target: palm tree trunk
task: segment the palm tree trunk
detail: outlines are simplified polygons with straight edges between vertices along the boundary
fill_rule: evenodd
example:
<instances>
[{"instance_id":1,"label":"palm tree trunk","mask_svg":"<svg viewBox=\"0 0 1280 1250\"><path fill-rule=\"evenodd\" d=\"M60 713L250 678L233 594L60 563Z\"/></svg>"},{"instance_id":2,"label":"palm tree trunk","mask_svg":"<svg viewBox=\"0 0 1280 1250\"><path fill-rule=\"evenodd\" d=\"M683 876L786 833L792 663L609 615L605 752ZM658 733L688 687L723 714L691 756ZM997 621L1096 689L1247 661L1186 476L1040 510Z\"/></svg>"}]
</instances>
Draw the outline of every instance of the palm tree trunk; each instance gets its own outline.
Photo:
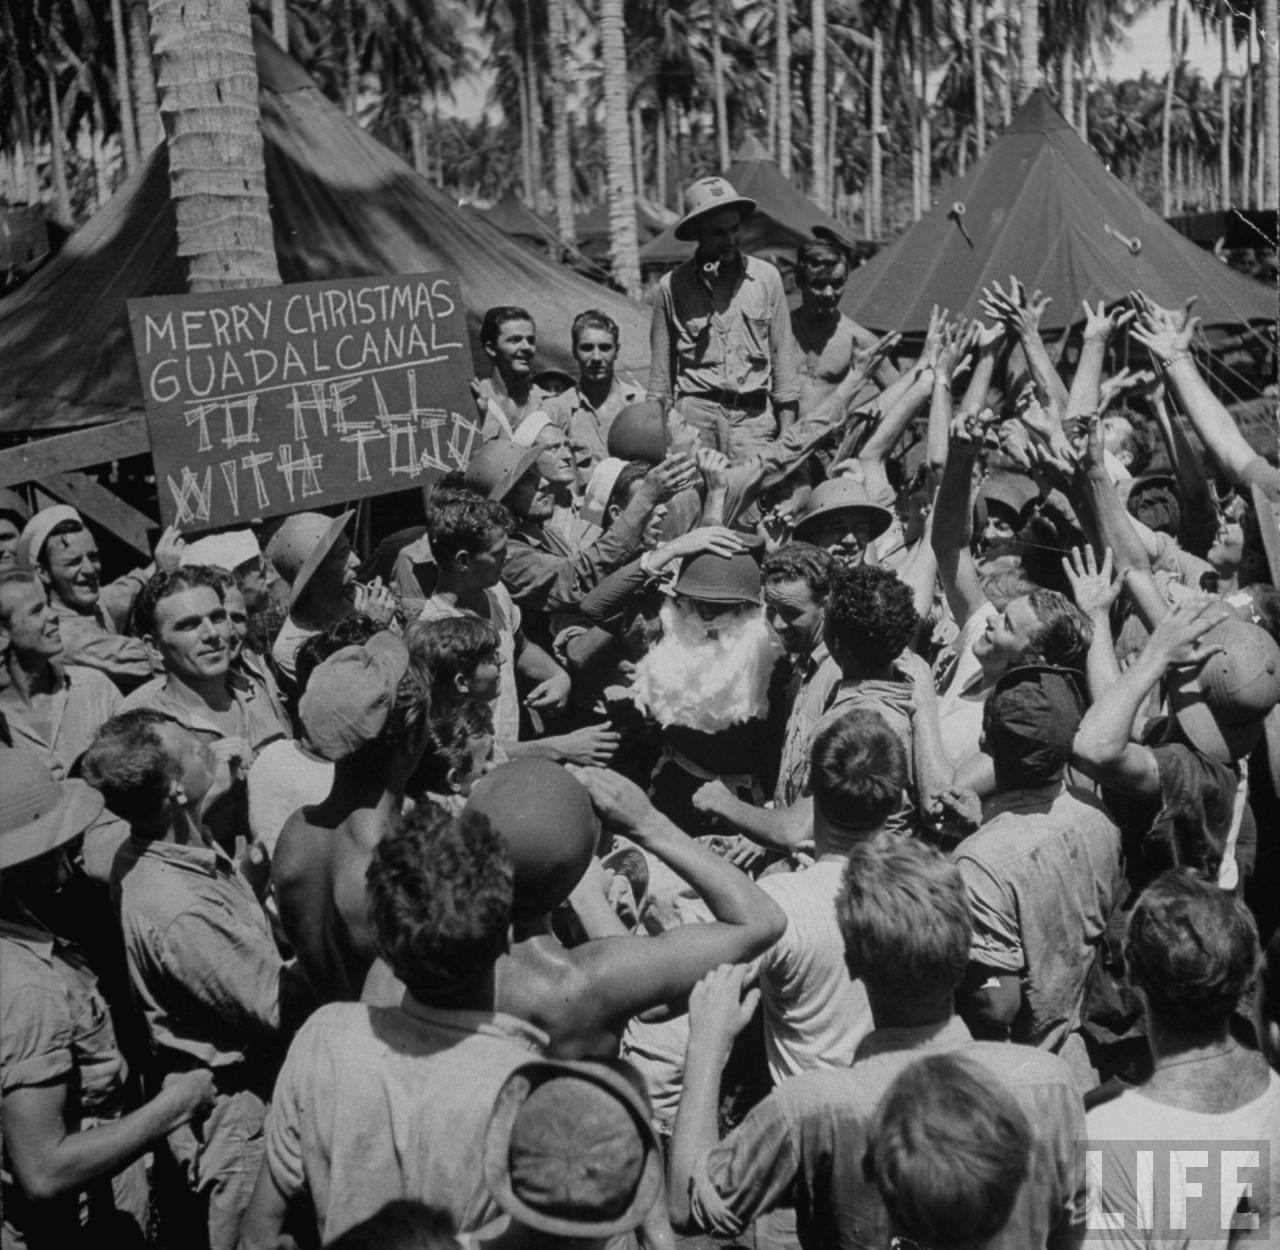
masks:
<instances>
[{"instance_id":1,"label":"palm tree trunk","mask_svg":"<svg viewBox=\"0 0 1280 1250\"><path fill-rule=\"evenodd\" d=\"M162 115L166 126L171 197L177 225L178 253L186 268L191 292L280 284L280 280L269 213L259 115L257 70L247 0L151 0L150 13Z\"/></svg>"},{"instance_id":2,"label":"palm tree trunk","mask_svg":"<svg viewBox=\"0 0 1280 1250\"><path fill-rule=\"evenodd\" d=\"M811 115L811 157L813 169L812 198L824 211L828 206L828 191L826 145L826 123L829 104L827 97L827 57L826 0L812 0L811 19L812 56L810 109Z\"/></svg>"},{"instance_id":3,"label":"palm tree trunk","mask_svg":"<svg viewBox=\"0 0 1280 1250\"><path fill-rule=\"evenodd\" d=\"M1162 215L1166 218L1171 215L1173 199L1171 183L1171 128L1176 76L1179 62L1179 0L1172 0L1170 23L1171 59L1166 81L1161 127L1161 163Z\"/></svg>"},{"instance_id":4,"label":"palm tree trunk","mask_svg":"<svg viewBox=\"0 0 1280 1250\"><path fill-rule=\"evenodd\" d=\"M1021 0L1020 45L1019 63L1020 79L1019 103L1023 101L1042 84L1039 57L1040 32L1039 13L1039 0Z\"/></svg>"},{"instance_id":5,"label":"palm tree trunk","mask_svg":"<svg viewBox=\"0 0 1280 1250\"><path fill-rule=\"evenodd\" d=\"M423 101L420 97L415 106L408 109L407 122L410 134L410 145L411 161L414 171L425 178L430 174L430 160L426 135L426 125Z\"/></svg>"},{"instance_id":6,"label":"palm tree trunk","mask_svg":"<svg viewBox=\"0 0 1280 1250\"><path fill-rule=\"evenodd\" d=\"M673 98L667 102L669 124L668 133L670 148L670 176L671 187L678 209L684 175L684 159L680 109L677 101Z\"/></svg>"},{"instance_id":7,"label":"palm tree trunk","mask_svg":"<svg viewBox=\"0 0 1280 1250\"><path fill-rule=\"evenodd\" d=\"M541 136L543 120L540 83L535 54L535 42L529 0L524 1L524 66L526 90L528 94L527 113L529 118L530 158L533 179L531 205L536 211L542 211L545 173Z\"/></svg>"},{"instance_id":8,"label":"palm tree trunk","mask_svg":"<svg viewBox=\"0 0 1280 1250\"><path fill-rule=\"evenodd\" d=\"M985 78L982 43L983 15L983 0L971 0L969 13L971 69L974 87L974 122L977 159L981 159L985 153L986 133L986 117Z\"/></svg>"},{"instance_id":9,"label":"palm tree trunk","mask_svg":"<svg viewBox=\"0 0 1280 1250\"><path fill-rule=\"evenodd\" d=\"M790 178L792 163L792 121L790 83L791 76L790 69L791 53L789 28L790 24L789 0L776 0L775 31L776 49L776 86L778 106L778 139L777 162L784 177Z\"/></svg>"},{"instance_id":10,"label":"palm tree trunk","mask_svg":"<svg viewBox=\"0 0 1280 1250\"><path fill-rule=\"evenodd\" d=\"M658 204L664 208L668 207L667 158L667 111L664 104L660 101L656 110L655 151L656 196Z\"/></svg>"},{"instance_id":11,"label":"palm tree trunk","mask_svg":"<svg viewBox=\"0 0 1280 1250\"><path fill-rule=\"evenodd\" d=\"M613 276L629 297L638 299L641 291L632 161L627 121L627 64L623 18L623 0L600 0L600 21L604 87L610 235Z\"/></svg>"},{"instance_id":12,"label":"palm tree trunk","mask_svg":"<svg viewBox=\"0 0 1280 1250\"><path fill-rule=\"evenodd\" d=\"M827 196L819 206L834 216L835 202L837 195L837 176L836 172L837 150L837 140L840 117L839 85L837 85L837 93L831 103L826 134L825 164L827 175Z\"/></svg>"},{"instance_id":13,"label":"palm tree trunk","mask_svg":"<svg viewBox=\"0 0 1280 1250\"><path fill-rule=\"evenodd\" d=\"M1074 126L1075 116L1074 50L1068 46L1060 55L1060 110L1068 122Z\"/></svg>"},{"instance_id":14,"label":"palm tree trunk","mask_svg":"<svg viewBox=\"0 0 1280 1250\"><path fill-rule=\"evenodd\" d=\"M880 33L878 29L873 33L871 81L870 122L870 163L871 201L873 212L874 230L873 239L884 238L883 195L883 153L882 142L883 120L883 41Z\"/></svg>"},{"instance_id":15,"label":"palm tree trunk","mask_svg":"<svg viewBox=\"0 0 1280 1250\"><path fill-rule=\"evenodd\" d=\"M439 97L437 91L433 91L432 121L431 132L435 141L435 158L434 184L437 189L443 190L445 185L444 174L444 133L441 125L439 109Z\"/></svg>"},{"instance_id":16,"label":"palm tree trunk","mask_svg":"<svg viewBox=\"0 0 1280 1250\"><path fill-rule=\"evenodd\" d=\"M1245 45L1244 81L1242 107L1242 137L1241 200L1244 207L1253 207L1255 203L1251 183L1254 122L1253 77L1253 48L1256 35L1256 10L1251 10L1249 16L1249 30Z\"/></svg>"},{"instance_id":17,"label":"palm tree trunk","mask_svg":"<svg viewBox=\"0 0 1280 1250\"><path fill-rule=\"evenodd\" d=\"M552 130L553 182L554 187L558 236L566 246L573 247L576 243L572 197L572 157L569 138L566 70L569 51L565 0L547 0Z\"/></svg>"},{"instance_id":18,"label":"palm tree trunk","mask_svg":"<svg viewBox=\"0 0 1280 1250\"><path fill-rule=\"evenodd\" d=\"M919 76L918 94L919 108L919 145L921 157L920 176L920 215L928 211L931 201L932 147L931 134L931 111L928 98L928 42L922 38L918 51L917 61Z\"/></svg>"},{"instance_id":19,"label":"palm tree trunk","mask_svg":"<svg viewBox=\"0 0 1280 1250\"><path fill-rule=\"evenodd\" d=\"M1230 13L1224 13L1221 18L1219 34L1220 40L1220 101L1221 125L1219 163L1219 207L1225 211L1232 203L1230 170L1231 166L1231 84L1229 64Z\"/></svg>"},{"instance_id":20,"label":"palm tree trunk","mask_svg":"<svg viewBox=\"0 0 1280 1250\"><path fill-rule=\"evenodd\" d=\"M1000 97L1002 123L1007 129L1012 119L1013 89L1014 69L1011 50L1009 33L1012 22L1012 15L1014 0L997 0L998 8L995 27L997 58L1001 66Z\"/></svg>"},{"instance_id":21,"label":"palm tree trunk","mask_svg":"<svg viewBox=\"0 0 1280 1250\"><path fill-rule=\"evenodd\" d=\"M359 64L356 46L355 25L355 0L342 0L341 9L341 30L343 53L343 90L344 108L347 116L354 118L357 111L357 98L359 86Z\"/></svg>"},{"instance_id":22,"label":"palm tree trunk","mask_svg":"<svg viewBox=\"0 0 1280 1250\"><path fill-rule=\"evenodd\" d=\"M1079 54L1076 129L1081 138L1087 143L1089 130L1088 121L1088 97L1089 83L1087 71L1087 63L1089 42L1086 30Z\"/></svg>"},{"instance_id":23,"label":"palm tree trunk","mask_svg":"<svg viewBox=\"0 0 1280 1250\"><path fill-rule=\"evenodd\" d=\"M147 0L126 0L128 8L128 28L139 148L142 158L148 155L162 142L163 134L158 105L149 28L150 24Z\"/></svg>"},{"instance_id":24,"label":"palm tree trunk","mask_svg":"<svg viewBox=\"0 0 1280 1250\"><path fill-rule=\"evenodd\" d=\"M517 59L514 64L520 113L522 180L523 193L526 204L533 204L536 193L532 155L531 131L532 127L529 111L529 97L526 85L524 66L522 60Z\"/></svg>"},{"instance_id":25,"label":"palm tree trunk","mask_svg":"<svg viewBox=\"0 0 1280 1250\"><path fill-rule=\"evenodd\" d=\"M22 58L17 52L17 38L9 0L0 0L0 31L4 36L5 49L15 49L10 58L11 85L23 185L25 189L25 203L35 205L40 199L27 84Z\"/></svg>"},{"instance_id":26,"label":"palm tree trunk","mask_svg":"<svg viewBox=\"0 0 1280 1250\"><path fill-rule=\"evenodd\" d=\"M134 119L125 23L122 0L111 0L110 6L116 78L116 88L120 114L120 129L125 168L127 173L131 173L138 167L139 159L137 136Z\"/></svg>"},{"instance_id":27,"label":"palm tree trunk","mask_svg":"<svg viewBox=\"0 0 1280 1250\"><path fill-rule=\"evenodd\" d=\"M1263 191L1259 201L1261 206L1274 206L1280 203L1280 7L1277 0L1264 0L1262 49L1264 110L1263 147L1265 161Z\"/></svg>"},{"instance_id":28,"label":"palm tree trunk","mask_svg":"<svg viewBox=\"0 0 1280 1250\"><path fill-rule=\"evenodd\" d=\"M289 48L288 17L287 0L272 0L270 9L272 37L282 50L287 52Z\"/></svg>"},{"instance_id":29,"label":"palm tree trunk","mask_svg":"<svg viewBox=\"0 0 1280 1250\"><path fill-rule=\"evenodd\" d=\"M632 104L630 112L631 142L634 166L633 175L638 197L643 198L646 190L646 181L644 176L643 143L643 117L640 105L637 101Z\"/></svg>"},{"instance_id":30,"label":"palm tree trunk","mask_svg":"<svg viewBox=\"0 0 1280 1250\"><path fill-rule=\"evenodd\" d=\"M712 65L715 123L717 149L720 172L726 172L730 163L730 141L727 111L724 58L722 40L720 0L710 0Z\"/></svg>"},{"instance_id":31,"label":"palm tree trunk","mask_svg":"<svg viewBox=\"0 0 1280 1250\"><path fill-rule=\"evenodd\" d=\"M73 219L66 168L65 137L60 98L55 69L55 63L46 38L43 56L49 114L50 161L54 195L55 218L60 224L71 226Z\"/></svg>"}]
</instances>

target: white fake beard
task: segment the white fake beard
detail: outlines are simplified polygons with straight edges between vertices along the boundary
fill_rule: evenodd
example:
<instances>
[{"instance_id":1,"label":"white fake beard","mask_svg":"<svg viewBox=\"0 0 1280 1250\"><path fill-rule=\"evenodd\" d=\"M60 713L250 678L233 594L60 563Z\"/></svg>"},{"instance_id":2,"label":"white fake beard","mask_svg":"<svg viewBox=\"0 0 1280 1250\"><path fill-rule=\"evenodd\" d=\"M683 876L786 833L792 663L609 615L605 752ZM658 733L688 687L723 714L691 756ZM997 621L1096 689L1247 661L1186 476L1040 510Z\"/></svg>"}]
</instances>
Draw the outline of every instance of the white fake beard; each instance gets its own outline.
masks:
<instances>
[{"instance_id":1,"label":"white fake beard","mask_svg":"<svg viewBox=\"0 0 1280 1250\"><path fill-rule=\"evenodd\" d=\"M710 733L763 715L767 712L770 677L783 650L765 621L762 608L719 619L715 637L709 637L705 623L695 614L668 600L660 609L663 637L637 664L634 681L635 701L662 726L677 726Z\"/></svg>"}]
</instances>

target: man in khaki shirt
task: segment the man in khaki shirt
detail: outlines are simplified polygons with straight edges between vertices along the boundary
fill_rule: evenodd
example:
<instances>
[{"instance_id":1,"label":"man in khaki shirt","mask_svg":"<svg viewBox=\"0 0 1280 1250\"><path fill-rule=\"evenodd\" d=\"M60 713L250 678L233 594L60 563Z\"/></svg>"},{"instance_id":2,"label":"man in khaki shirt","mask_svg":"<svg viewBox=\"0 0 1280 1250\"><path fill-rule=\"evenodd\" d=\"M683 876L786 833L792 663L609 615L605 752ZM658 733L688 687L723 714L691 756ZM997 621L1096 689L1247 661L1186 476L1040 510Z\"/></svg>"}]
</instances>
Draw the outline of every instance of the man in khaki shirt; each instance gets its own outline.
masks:
<instances>
[{"instance_id":1,"label":"man in khaki shirt","mask_svg":"<svg viewBox=\"0 0 1280 1250\"><path fill-rule=\"evenodd\" d=\"M688 422L709 430L722 418L730 427L728 446L720 448L736 459L744 458L788 426L796 417L800 392L796 355L784 286L778 270L766 261L743 255L739 246L740 227L756 206L723 178L709 177L694 182L686 192L687 213L674 230L677 238L697 242L696 253L661 280L651 322L651 367L647 398L677 404Z\"/></svg>"}]
</instances>

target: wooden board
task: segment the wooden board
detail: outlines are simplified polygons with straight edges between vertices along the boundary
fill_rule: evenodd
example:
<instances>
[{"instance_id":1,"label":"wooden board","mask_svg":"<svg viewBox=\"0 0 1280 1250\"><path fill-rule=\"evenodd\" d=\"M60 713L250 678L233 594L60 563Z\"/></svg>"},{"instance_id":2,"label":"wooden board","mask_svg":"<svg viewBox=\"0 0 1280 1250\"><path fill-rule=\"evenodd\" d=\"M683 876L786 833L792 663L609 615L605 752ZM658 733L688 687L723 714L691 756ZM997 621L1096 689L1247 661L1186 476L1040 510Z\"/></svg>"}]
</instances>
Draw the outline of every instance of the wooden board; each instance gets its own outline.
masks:
<instances>
[{"instance_id":1,"label":"wooden board","mask_svg":"<svg viewBox=\"0 0 1280 1250\"><path fill-rule=\"evenodd\" d=\"M106 424L43 437L0 451L0 487L37 482L55 473L66 472L146 453L151 449L145 418L137 416Z\"/></svg>"},{"instance_id":2,"label":"wooden board","mask_svg":"<svg viewBox=\"0 0 1280 1250\"><path fill-rule=\"evenodd\" d=\"M446 471L464 466L480 437L480 421L468 386L473 373L461 291L450 273L321 282L129 301L128 310L142 384L162 518L188 533L417 487Z\"/></svg>"},{"instance_id":3,"label":"wooden board","mask_svg":"<svg viewBox=\"0 0 1280 1250\"><path fill-rule=\"evenodd\" d=\"M126 503L85 473L73 472L46 475L40 482L43 489L59 500L74 507L88 520L98 523L149 559L153 548L149 535L158 528L156 521Z\"/></svg>"}]
</instances>

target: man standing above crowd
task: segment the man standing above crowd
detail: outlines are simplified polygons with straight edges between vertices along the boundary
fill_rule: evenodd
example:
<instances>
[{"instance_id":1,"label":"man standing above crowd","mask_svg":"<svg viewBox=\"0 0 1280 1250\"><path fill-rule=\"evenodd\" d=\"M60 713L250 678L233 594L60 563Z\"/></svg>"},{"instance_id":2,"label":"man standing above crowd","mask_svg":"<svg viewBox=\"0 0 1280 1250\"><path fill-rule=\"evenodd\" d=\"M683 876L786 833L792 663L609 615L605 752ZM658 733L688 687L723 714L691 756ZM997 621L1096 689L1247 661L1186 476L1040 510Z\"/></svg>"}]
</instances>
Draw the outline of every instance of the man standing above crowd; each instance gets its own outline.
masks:
<instances>
[{"instance_id":1,"label":"man standing above crowd","mask_svg":"<svg viewBox=\"0 0 1280 1250\"><path fill-rule=\"evenodd\" d=\"M472 380L472 391L482 418L484 438L510 437L526 416L542 409L552 395L533 381L537 348L536 329L533 318L524 308L516 306L494 306L485 311L480 330L481 346L493 365L489 378Z\"/></svg>"},{"instance_id":2,"label":"man standing above crowd","mask_svg":"<svg viewBox=\"0 0 1280 1250\"><path fill-rule=\"evenodd\" d=\"M546 403L546 412L566 433L571 449L579 491L585 490L595 465L607 457L607 435L613 420L623 408L643 398L641 387L616 376L615 370L620 344L620 332L616 322L604 312L590 309L579 314L571 325L572 348L579 368L579 384Z\"/></svg>"},{"instance_id":3,"label":"man standing above crowd","mask_svg":"<svg viewBox=\"0 0 1280 1250\"><path fill-rule=\"evenodd\" d=\"M791 315L791 326L798 350L797 360L800 377L800 406L806 411L832 391L848 373L856 357L874 349L879 341L875 335L840 312L840 302L849 274L848 251L834 236L818 227L815 238L800 246L796 260L796 280L802 303ZM886 362L879 364L874 376L885 387L897 376L897 370Z\"/></svg>"},{"instance_id":4,"label":"man standing above crowd","mask_svg":"<svg viewBox=\"0 0 1280 1250\"><path fill-rule=\"evenodd\" d=\"M796 417L800 389L787 302L781 276L772 264L740 252L739 229L757 205L721 177L707 177L694 182L686 192L686 215L675 227L676 238L697 243L696 253L660 281L651 327L651 369L647 397L678 405L688 421L703 430L727 421L730 457L743 458L787 427Z\"/></svg>"}]
</instances>

